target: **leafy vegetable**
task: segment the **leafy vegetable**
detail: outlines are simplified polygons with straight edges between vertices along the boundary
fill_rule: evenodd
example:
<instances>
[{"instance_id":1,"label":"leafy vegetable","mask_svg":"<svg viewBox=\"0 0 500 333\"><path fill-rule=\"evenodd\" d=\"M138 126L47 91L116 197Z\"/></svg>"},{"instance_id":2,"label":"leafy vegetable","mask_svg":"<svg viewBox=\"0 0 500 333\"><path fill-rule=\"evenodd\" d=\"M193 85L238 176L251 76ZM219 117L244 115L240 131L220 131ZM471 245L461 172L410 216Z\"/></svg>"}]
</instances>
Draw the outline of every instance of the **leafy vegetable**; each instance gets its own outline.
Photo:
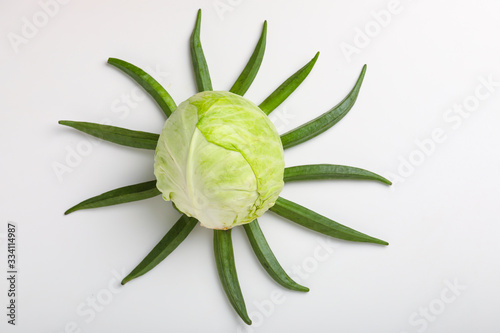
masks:
<instances>
[{"instance_id":1,"label":"leafy vegetable","mask_svg":"<svg viewBox=\"0 0 500 333\"><path fill-rule=\"evenodd\" d=\"M281 143L276 130L266 115L254 104L240 96L227 92L201 92L181 103L166 123L161 134L155 154L155 175L158 181L157 185L165 200L172 200L180 211L199 220L203 226L215 229L225 229L249 222L262 215L275 201L283 186L284 159Z\"/></svg>"}]
</instances>

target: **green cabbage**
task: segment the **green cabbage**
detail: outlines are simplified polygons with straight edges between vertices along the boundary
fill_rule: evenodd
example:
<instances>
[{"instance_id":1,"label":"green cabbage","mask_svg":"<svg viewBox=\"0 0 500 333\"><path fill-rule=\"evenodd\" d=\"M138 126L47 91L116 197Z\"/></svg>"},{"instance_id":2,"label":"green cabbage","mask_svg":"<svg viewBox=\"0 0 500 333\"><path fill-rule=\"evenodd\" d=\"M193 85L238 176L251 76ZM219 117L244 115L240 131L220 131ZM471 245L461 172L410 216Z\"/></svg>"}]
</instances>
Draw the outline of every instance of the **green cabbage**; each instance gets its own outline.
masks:
<instances>
[{"instance_id":1,"label":"green cabbage","mask_svg":"<svg viewBox=\"0 0 500 333\"><path fill-rule=\"evenodd\" d=\"M235 226L251 222L273 206L283 187L284 159L282 143L276 129L267 116L252 102L236 94L220 91L207 91L196 94L178 106L164 126L156 148L154 169L158 187L166 201L171 200L179 211L200 221L203 226L214 229L228 229Z\"/></svg>"}]
</instances>

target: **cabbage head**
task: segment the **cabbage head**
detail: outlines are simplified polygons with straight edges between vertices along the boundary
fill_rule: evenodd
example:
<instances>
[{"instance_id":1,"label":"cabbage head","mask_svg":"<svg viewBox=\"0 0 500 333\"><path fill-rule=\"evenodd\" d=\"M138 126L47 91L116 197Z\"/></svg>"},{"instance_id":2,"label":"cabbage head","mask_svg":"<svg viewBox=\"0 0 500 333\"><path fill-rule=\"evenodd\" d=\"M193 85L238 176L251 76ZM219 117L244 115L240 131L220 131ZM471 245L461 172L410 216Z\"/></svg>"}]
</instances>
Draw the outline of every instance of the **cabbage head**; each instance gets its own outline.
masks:
<instances>
[{"instance_id":1,"label":"cabbage head","mask_svg":"<svg viewBox=\"0 0 500 333\"><path fill-rule=\"evenodd\" d=\"M276 129L267 116L252 102L236 94L220 91L206 91L197 94L180 104L165 123L156 148L154 170L157 181L157 187L162 193L164 199L172 202L179 211L191 217L198 219L203 226L213 229L229 229L235 226L251 222L273 206L283 187L284 159L282 143Z\"/></svg>"}]
</instances>

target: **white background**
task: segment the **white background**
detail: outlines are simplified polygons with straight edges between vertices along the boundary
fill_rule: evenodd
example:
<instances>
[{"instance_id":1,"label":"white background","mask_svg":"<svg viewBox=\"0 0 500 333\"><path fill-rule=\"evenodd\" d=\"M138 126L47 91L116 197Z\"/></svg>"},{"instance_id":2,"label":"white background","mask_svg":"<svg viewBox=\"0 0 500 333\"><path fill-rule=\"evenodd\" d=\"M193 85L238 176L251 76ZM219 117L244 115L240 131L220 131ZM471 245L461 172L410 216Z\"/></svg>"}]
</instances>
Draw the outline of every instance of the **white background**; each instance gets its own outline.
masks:
<instances>
[{"instance_id":1,"label":"white background","mask_svg":"<svg viewBox=\"0 0 500 333\"><path fill-rule=\"evenodd\" d=\"M0 279L0 332L397 332L499 332L497 318L500 305L499 231L500 159L500 86L477 88L483 79L500 83L500 3L496 1L400 1L396 14L384 18L383 27L374 18L390 6L391 1L261 1L239 0L195 1L75 1L49 8L54 15L48 19L38 1L2 1L0 5L0 276L6 272L6 227L9 220L18 224L18 315L16 328L6 324L7 280ZM326 238L269 213L259 220L269 242L285 270L303 272L291 274L312 289L306 294L285 290L272 281L258 263L241 228L233 231L239 279L254 326L247 328L231 308L218 281L212 250L212 231L198 227L176 251L150 273L120 288L117 281L140 261L175 222L179 214L159 197L145 201L63 215L64 210L87 198L118 187L152 179L153 152L104 143L87 146L88 136L57 124L62 119L98 122L106 119L116 126L159 133L164 118L150 97L137 100L135 83L105 62L108 57L118 57L144 68L152 68L178 104L196 92L187 45L198 7L203 9L202 42L215 89L227 90L242 70L258 39L264 19L268 21L267 49L261 69L246 97L258 103L320 50L321 54L315 68L297 91L275 111L273 119L282 133L321 114L341 100L352 87L364 63L369 67L356 105L338 125L313 140L286 151L286 166L311 163L333 163L362 167L387 176L396 183L391 187L367 181L318 181L287 184L281 195L349 226L390 242L389 247L334 241L324 244ZM88 150L68 167L68 153L79 148ZM451 108L465 103L473 111L459 115ZM53 167L64 164L72 171L58 175ZM442 134L440 142L428 142L436 130ZM357 51L349 56L341 49L348 44ZM35 21L40 27L28 32L24 26ZM11 42L12 38L24 38L22 45ZM122 99L132 95L129 107ZM368 40L360 35L368 28Z\"/></svg>"}]
</instances>

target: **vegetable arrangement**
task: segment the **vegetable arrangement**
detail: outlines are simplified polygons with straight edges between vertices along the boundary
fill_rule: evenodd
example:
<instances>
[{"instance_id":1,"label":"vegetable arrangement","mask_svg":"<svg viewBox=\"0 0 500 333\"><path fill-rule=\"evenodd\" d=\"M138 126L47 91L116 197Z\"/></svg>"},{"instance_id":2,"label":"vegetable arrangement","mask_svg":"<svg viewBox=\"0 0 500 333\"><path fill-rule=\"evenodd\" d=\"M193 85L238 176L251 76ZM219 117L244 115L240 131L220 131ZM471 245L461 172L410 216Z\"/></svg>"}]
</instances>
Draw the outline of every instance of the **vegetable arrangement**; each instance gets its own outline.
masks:
<instances>
[{"instance_id":1,"label":"vegetable arrangement","mask_svg":"<svg viewBox=\"0 0 500 333\"><path fill-rule=\"evenodd\" d=\"M377 181L391 185L390 181L369 171L349 166L322 164L284 167L283 150L304 142L324 132L343 118L355 103L366 71L365 64L354 87L342 101L320 116L280 136L267 116L289 96L308 75L318 58L319 54L291 76L258 106L243 97L256 76L262 61L266 43L267 23L264 22L262 33L253 53L243 71L229 91L213 91L209 72L200 41L201 10L200 9L190 41L192 61L199 92L178 106L166 90L151 76L139 68L122 60L111 58L107 62L128 75L147 91L160 107L167 119L160 135L88 122L60 121L59 123L108 141L130 147L155 150L154 168L156 180L119 188L88 199L67 210L65 214L84 209L108 206L150 198L161 194L166 201L171 201L182 216L144 259L121 283L125 284L151 270L177 248L199 222L203 226L214 230L214 255L222 287L234 309L246 324L251 324L237 277L230 229L242 224L252 247L262 266L277 283L288 289L305 292L310 290L293 281L279 264L267 242L257 220L268 210L307 228L332 237L357 242L367 242L385 245L389 243L352 229L279 196L285 182L318 179L360 179Z\"/></svg>"}]
</instances>

